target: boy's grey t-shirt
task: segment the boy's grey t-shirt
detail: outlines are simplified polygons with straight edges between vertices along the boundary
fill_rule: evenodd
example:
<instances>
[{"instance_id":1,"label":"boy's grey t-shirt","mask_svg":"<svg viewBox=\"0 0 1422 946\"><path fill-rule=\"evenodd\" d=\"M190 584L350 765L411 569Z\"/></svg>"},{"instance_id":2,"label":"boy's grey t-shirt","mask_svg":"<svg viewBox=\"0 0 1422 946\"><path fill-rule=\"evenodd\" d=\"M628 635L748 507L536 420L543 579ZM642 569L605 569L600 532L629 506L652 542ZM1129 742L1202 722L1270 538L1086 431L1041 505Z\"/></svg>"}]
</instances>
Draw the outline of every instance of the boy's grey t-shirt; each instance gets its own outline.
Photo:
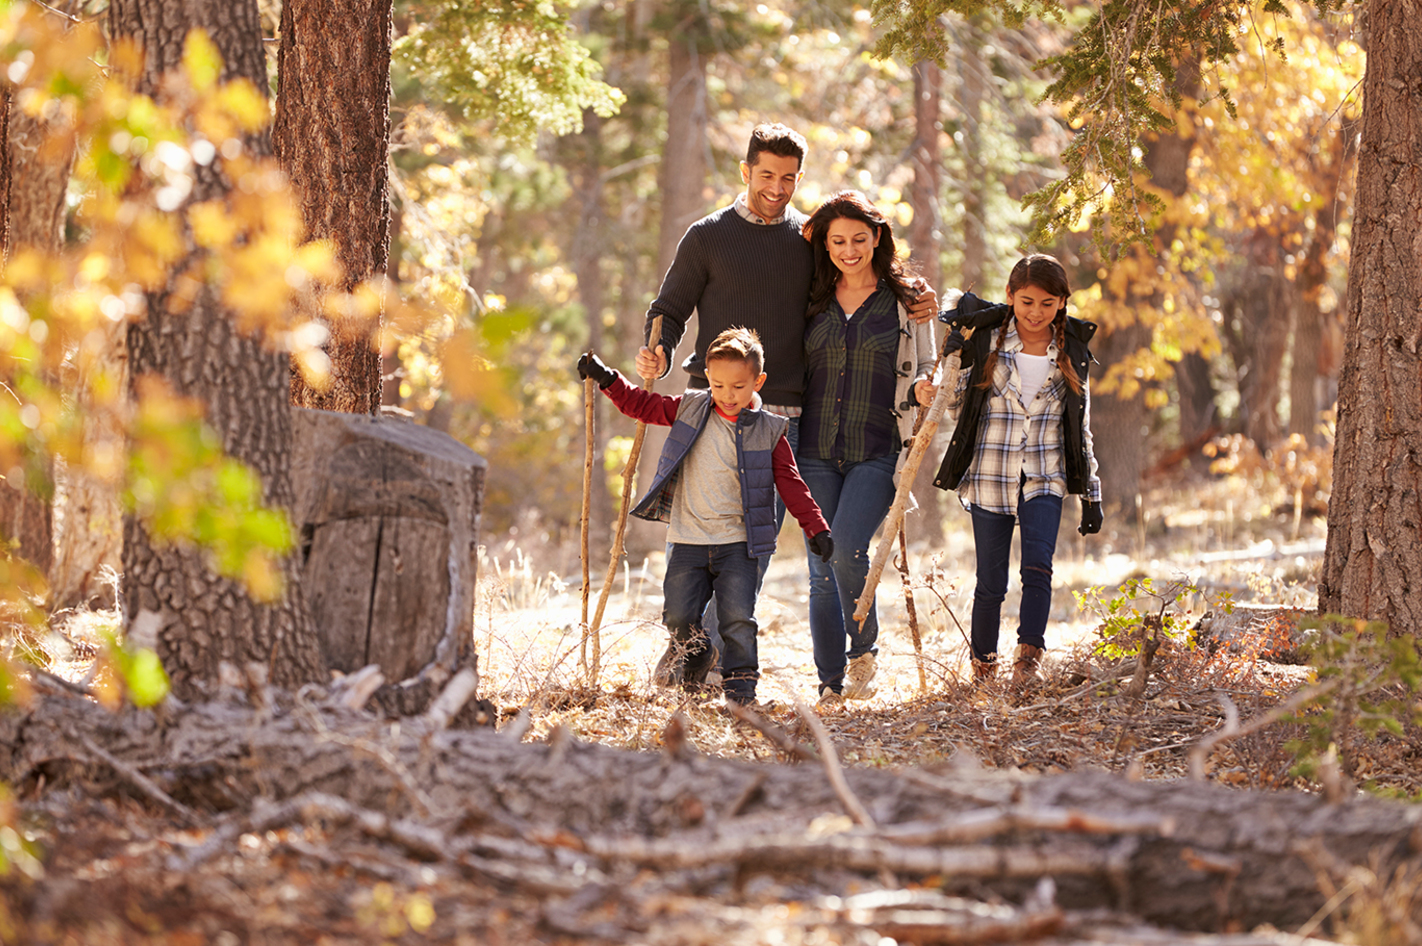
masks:
<instances>
[{"instance_id":1,"label":"boy's grey t-shirt","mask_svg":"<svg viewBox=\"0 0 1422 946\"><path fill-rule=\"evenodd\" d=\"M726 420L712 405L705 427L683 461L681 472L673 497L667 537L669 542L693 545L716 545L744 542L747 538L735 438L735 422Z\"/></svg>"}]
</instances>

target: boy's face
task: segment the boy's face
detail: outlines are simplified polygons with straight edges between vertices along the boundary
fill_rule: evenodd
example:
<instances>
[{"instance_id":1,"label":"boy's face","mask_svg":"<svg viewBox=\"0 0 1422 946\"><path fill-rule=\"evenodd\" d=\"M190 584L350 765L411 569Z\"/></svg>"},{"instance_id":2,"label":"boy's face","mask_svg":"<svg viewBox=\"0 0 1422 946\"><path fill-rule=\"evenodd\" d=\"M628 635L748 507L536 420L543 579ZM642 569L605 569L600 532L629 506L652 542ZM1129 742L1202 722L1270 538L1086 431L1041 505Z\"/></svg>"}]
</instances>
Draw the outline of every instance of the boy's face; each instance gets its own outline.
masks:
<instances>
[{"instance_id":1,"label":"boy's face","mask_svg":"<svg viewBox=\"0 0 1422 946\"><path fill-rule=\"evenodd\" d=\"M760 390L766 379L765 373L754 374L749 362L738 359L716 359L707 362L705 370L713 400L723 415L736 418L740 411L750 405L756 392Z\"/></svg>"}]
</instances>

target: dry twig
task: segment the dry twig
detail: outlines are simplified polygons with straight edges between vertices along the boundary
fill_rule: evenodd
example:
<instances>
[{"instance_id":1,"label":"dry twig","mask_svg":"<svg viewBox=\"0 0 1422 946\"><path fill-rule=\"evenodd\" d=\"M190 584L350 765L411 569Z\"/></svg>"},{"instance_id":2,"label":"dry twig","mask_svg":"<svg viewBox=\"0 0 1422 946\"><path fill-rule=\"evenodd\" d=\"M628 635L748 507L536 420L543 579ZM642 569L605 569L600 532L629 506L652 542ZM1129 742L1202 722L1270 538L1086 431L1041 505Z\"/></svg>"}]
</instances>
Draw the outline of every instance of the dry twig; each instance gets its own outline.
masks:
<instances>
[{"instance_id":1,"label":"dry twig","mask_svg":"<svg viewBox=\"0 0 1422 946\"><path fill-rule=\"evenodd\" d=\"M851 818L858 824L872 829L876 826L874 820L849 786L845 778L830 736L823 723L814 712L798 700L795 705L796 710L814 735L820 750L825 771L833 789Z\"/></svg>"}]
</instances>

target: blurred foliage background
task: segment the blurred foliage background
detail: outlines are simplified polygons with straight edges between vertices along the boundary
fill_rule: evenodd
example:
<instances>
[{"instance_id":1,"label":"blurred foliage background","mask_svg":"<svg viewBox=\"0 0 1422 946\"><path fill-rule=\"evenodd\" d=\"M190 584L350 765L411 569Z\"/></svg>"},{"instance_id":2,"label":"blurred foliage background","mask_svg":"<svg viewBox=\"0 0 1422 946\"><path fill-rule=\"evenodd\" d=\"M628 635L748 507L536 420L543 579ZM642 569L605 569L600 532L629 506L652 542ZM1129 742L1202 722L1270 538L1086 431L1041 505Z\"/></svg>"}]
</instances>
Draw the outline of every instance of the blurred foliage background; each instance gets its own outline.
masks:
<instances>
[{"instance_id":1,"label":"blurred foliage background","mask_svg":"<svg viewBox=\"0 0 1422 946\"><path fill-rule=\"evenodd\" d=\"M1362 51L1347 16L1285 3L1287 14L1261 14L1237 26L1234 52L1203 69L1177 62L1171 72L1180 101L1133 151L1140 172L1133 185L1154 196L1150 238L1113 252L1098 232L1099 218L1080 216L1048 245L1029 244L1035 228L1022 200L1062 180L1062 156L1083 129L1070 103L1045 97L1053 76L1042 64L1070 50L1075 32L1095 14L1091 3L1061 3L1056 15L1005 26L987 13L946 12L922 25L944 41L942 62L875 57L883 35L868 0L632 0L632 2L396 0L393 13L390 277L404 303L394 304L380 340L386 376L384 409L449 432L490 461L483 531L489 536L568 549L577 534L583 437L581 391L571 367L581 349L627 369L676 239L693 219L733 199L749 129L761 121L783 121L804 133L811 146L796 204L809 212L828 192L861 188L886 211L919 270L938 287L1001 296L1007 271L1022 252L1050 251L1066 262L1074 280L1073 313L1101 323L1093 419L1109 505L1137 517L1143 482L1191 470L1208 475L1211 462L1265 471L1288 500L1313 515L1327 504L1328 423L1342 342L1338 315L1345 284ZM100 398L126 426L133 411L102 376L78 392L59 366L83 367L86 333L35 329L49 311L82 311L92 325L123 323L143 266L163 268L173 225L162 213L181 174L163 141L188 146L151 104L121 110L122 55L105 47L105 0L8 4L8 77L21 112L62 118L78 129L58 257L9 248L2 322L12 396L0 407L0 474L44 488L47 456L96 472L129 488L129 508L180 494L199 506L214 489L253 502L239 475L211 466L208 493L154 488L167 465L141 450L85 449L76 422ZM241 274L232 302L318 373L320 336L281 318L302 282L275 275L294 260L312 279L326 278L331 261L318 248L296 255L289 216L262 225L271 241L243 242L254 235L256 204L193 218L194 233ZM213 555L261 583L260 564L251 555L280 553L288 539L260 511L231 529L196 523L196 512L146 510L188 532L245 536L237 549L223 547ZM594 545L603 544L632 424L599 404L598 446L608 487L595 492ZM255 122L271 102L224 91L211 121ZM952 498L921 484L922 538L940 535ZM263 29L273 38L280 5L262 0ZM357 290L348 308L369 313L374 289ZM141 415L196 422L177 407ZM130 199L141 179L147 216ZM204 86L200 53L190 81Z\"/></svg>"}]
</instances>

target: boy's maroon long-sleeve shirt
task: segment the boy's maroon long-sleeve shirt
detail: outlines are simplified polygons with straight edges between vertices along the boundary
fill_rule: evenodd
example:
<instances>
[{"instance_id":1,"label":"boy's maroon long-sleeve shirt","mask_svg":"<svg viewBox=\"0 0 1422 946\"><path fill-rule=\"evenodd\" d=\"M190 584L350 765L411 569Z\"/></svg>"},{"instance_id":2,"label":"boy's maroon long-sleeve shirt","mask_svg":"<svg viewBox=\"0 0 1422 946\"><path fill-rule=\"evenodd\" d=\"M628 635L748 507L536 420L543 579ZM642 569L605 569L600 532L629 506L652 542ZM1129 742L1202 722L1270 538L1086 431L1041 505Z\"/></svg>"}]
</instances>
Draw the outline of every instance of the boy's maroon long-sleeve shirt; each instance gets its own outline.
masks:
<instances>
[{"instance_id":1,"label":"boy's maroon long-sleeve shirt","mask_svg":"<svg viewBox=\"0 0 1422 946\"><path fill-rule=\"evenodd\" d=\"M782 434L772 454L772 465L776 487L787 509L808 536L813 536L830 528L800 475L788 439ZM661 426L671 426L676 418L682 396L668 396L644 390L629 383L619 372L617 378L603 391L623 414L638 420Z\"/></svg>"}]
</instances>

